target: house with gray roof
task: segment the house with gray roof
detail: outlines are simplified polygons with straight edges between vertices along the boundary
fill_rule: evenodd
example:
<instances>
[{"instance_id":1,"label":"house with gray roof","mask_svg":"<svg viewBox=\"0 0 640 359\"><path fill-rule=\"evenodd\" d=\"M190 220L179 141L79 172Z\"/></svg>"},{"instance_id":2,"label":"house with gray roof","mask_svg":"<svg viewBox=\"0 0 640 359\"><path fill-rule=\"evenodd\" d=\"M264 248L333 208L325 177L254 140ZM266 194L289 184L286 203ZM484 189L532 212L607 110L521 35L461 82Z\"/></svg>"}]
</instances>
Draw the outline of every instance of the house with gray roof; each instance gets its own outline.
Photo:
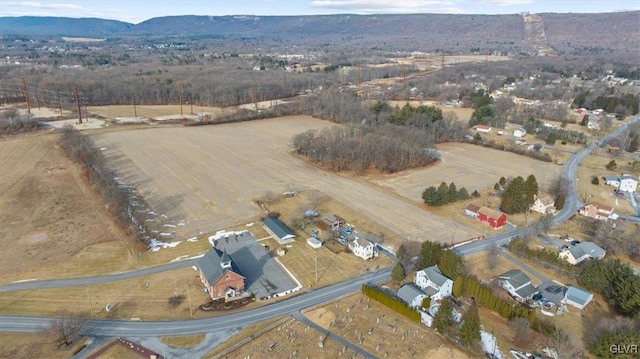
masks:
<instances>
[{"instance_id":1,"label":"house with gray roof","mask_svg":"<svg viewBox=\"0 0 640 359\"><path fill-rule=\"evenodd\" d=\"M563 285L553 282L544 282L537 288L541 296L548 301L553 303L557 305L565 299L565 295L567 288Z\"/></svg>"},{"instance_id":2,"label":"house with gray roof","mask_svg":"<svg viewBox=\"0 0 640 359\"><path fill-rule=\"evenodd\" d=\"M199 270L200 279L209 295L214 300L222 298L229 300L242 294L245 289L245 278L226 251L221 251L216 248L212 248L198 261L197 266Z\"/></svg>"},{"instance_id":3,"label":"house with gray roof","mask_svg":"<svg viewBox=\"0 0 640 359\"><path fill-rule=\"evenodd\" d=\"M603 179L606 185L614 186L618 191L627 192L636 192L638 184L638 179L628 174L620 174L622 175L604 176Z\"/></svg>"},{"instance_id":4,"label":"house with gray roof","mask_svg":"<svg viewBox=\"0 0 640 359\"><path fill-rule=\"evenodd\" d=\"M596 244L591 242L581 242L567 249L563 250L559 253L559 258L563 259L574 265L576 265L586 260L592 259L596 259L598 260L604 258L606 251L602 248Z\"/></svg>"},{"instance_id":5,"label":"house with gray roof","mask_svg":"<svg viewBox=\"0 0 640 359\"><path fill-rule=\"evenodd\" d=\"M504 289L514 298L519 301L523 302L530 298L538 292L537 288L531 284L531 279L520 270L511 270L498 277L502 287Z\"/></svg>"},{"instance_id":6,"label":"house with gray roof","mask_svg":"<svg viewBox=\"0 0 640 359\"><path fill-rule=\"evenodd\" d=\"M453 280L445 276L436 265L422 269L416 272L414 281L421 290L434 301L442 299L452 295Z\"/></svg>"},{"instance_id":7,"label":"house with gray roof","mask_svg":"<svg viewBox=\"0 0 640 359\"><path fill-rule=\"evenodd\" d=\"M417 308L421 306L423 301L427 296L424 292L413 283L408 283L399 288L397 295L399 298L413 308Z\"/></svg>"},{"instance_id":8,"label":"house with gray roof","mask_svg":"<svg viewBox=\"0 0 640 359\"><path fill-rule=\"evenodd\" d=\"M574 286L570 286L565 293L565 297L562 303L568 304L580 309L584 309L593 299L593 293L585 290L579 287Z\"/></svg>"},{"instance_id":9,"label":"house with gray roof","mask_svg":"<svg viewBox=\"0 0 640 359\"><path fill-rule=\"evenodd\" d=\"M264 229L277 240L280 244L284 244L288 243L293 242L296 236L291 229L278 219L269 217L262 221Z\"/></svg>"}]
</instances>

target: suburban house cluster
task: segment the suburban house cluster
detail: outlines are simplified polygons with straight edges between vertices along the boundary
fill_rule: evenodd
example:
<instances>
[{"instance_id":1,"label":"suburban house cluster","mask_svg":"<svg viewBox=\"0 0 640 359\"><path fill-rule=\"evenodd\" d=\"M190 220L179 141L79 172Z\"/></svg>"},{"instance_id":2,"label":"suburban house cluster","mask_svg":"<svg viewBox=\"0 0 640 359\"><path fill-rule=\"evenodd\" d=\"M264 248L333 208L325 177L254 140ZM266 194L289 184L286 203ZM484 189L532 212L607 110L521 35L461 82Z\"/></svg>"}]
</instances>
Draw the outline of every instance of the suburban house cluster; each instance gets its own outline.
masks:
<instances>
[{"instance_id":1,"label":"suburban house cluster","mask_svg":"<svg viewBox=\"0 0 640 359\"><path fill-rule=\"evenodd\" d=\"M434 316L439 306L437 302L451 296L454 282L443 274L438 267L436 265L419 270L415 273L413 282L405 284L398 290L397 296L411 307L417 310L421 313L422 323L430 327ZM431 303L428 309L422 307L425 298L429 298Z\"/></svg>"},{"instance_id":2,"label":"suburban house cluster","mask_svg":"<svg viewBox=\"0 0 640 359\"><path fill-rule=\"evenodd\" d=\"M342 218L336 215L327 213L322 215L313 210L307 210L304 214L306 217L315 218L315 222L318 227L329 232L332 238L338 238L341 243L346 245L354 255L364 260L368 260L374 258L378 255L378 247L376 243L368 238L367 233L360 233L356 234L351 226L347 226L346 221ZM296 237L295 233L284 223L278 219L269 217L263 220L263 226L266 231L282 245L290 243L294 241ZM306 243L312 248L319 249L325 242L317 236L317 231L312 231L312 237L306 239Z\"/></svg>"},{"instance_id":3,"label":"suburban house cluster","mask_svg":"<svg viewBox=\"0 0 640 359\"><path fill-rule=\"evenodd\" d=\"M518 301L529 306L547 308L561 304L565 304L570 305L579 309L584 309L593 299L593 293L576 286L570 286L566 287L554 282L546 282L537 287L532 284L530 278L520 270L511 270L497 277L502 288L509 293L509 295Z\"/></svg>"}]
</instances>

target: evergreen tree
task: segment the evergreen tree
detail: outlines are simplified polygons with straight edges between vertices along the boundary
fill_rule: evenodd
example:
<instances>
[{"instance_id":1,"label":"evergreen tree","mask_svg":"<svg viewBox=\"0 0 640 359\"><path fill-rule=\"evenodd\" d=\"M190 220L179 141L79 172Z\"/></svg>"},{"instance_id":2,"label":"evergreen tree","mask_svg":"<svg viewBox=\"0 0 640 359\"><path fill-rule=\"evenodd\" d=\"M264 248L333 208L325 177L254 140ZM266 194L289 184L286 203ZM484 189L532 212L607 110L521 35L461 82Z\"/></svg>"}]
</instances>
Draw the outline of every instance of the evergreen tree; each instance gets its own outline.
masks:
<instances>
[{"instance_id":1,"label":"evergreen tree","mask_svg":"<svg viewBox=\"0 0 640 359\"><path fill-rule=\"evenodd\" d=\"M443 250L437 260L438 267L444 275L450 278L454 281L463 276L465 271L464 266L464 260L459 256L453 252L449 250Z\"/></svg>"},{"instance_id":2,"label":"evergreen tree","mask_svg":"<svg viewBox=\"0 0 640 359\"><path fill-rule=\"evenodd\" d=\"M526 204L529 205L533 203L534 201L535 196L538 194L539 188L537 181L534 175L532 174L527 177L527 178L525 182L525 186L524 187L526 199Z\"/></svg>"},{"instance_id":3,"label":"evergreen tree","mask_svg":"<svg viewBox=\"0 0 640 359\"><path fill-rule=\"evenodd\" d=\"M526 201L526 197L525 182L522 177L518 176L509 182L504 192L502 197L502 201L500 207L502 211L509 214L520 213L525 212L528 207Z\"/></svg>"},{"instance_id":4,"label":"evergreen tree","mask_svg":"<svg viewBox=\"0 0 640 359\"><path fill-rule=\"evenodd\" d=\"M476 190L474 190L471 195L473 196L471 197L478 198L481 196L479 192Z\"/></svg>"},{"instance_id":5,"label":"evergreen tree","mask_svg":"<svg viewBox=\"0 0 640 359\"><path fill-rule=\"evenodd\" d=\"M617 164L615 160L611 160L606 166L606 169L611 170L615 170L617 168Z\"/></svg>"},{"instance_id":6,"label":"evergreen tree","mask_svg":"<svg viewBox=\"0 0 640 359\"><path fill-rule=\"evenodd\" d=\"M464 200L469 198L470 197L468 192L466 188L464 187L463 187L458 191L457 198L459 200Z\"/></svg>"},{"instance_id":7,"label":"evergreen tree","mask_svg":"<svg viewBox=\"0 0 640 359\"><path fill-rule=\"evenodd\" d=\"M587 126L589 121L589 115L584 115L580 123L581 126Z\"/></svg>"},{"instance_id":8,"label":"evergreen tree","mask_svg":"<svg viewBox=\"0 0 640 359\"><path fill-rule=\"evenodd\" d=\"M425 204L432 206L435 206L440 205L441 201L442 203L441 197L437 190L434 186L432 186L427 188L423 191L422 198Z\"/></svg>"},{"instance_id":9,"label":"evergreen tree","mask_svg":"<svg viewBox=\"0 0 640 359\"><path fill-rule=\"evenodd\" d=\"M437 312L434 317L433 322L433 326L439 333L443 334L447 333L455 322L452 315L452 309L453 311L452 303L448 300L441 300L440 306Z\"/></svg>"},{"instance_id":10,"label":"evergreen tree","mask_svg":"<svg viewBox=\"0 0 640 359\"><path fill-rule=\"evenodd\" d=\"M496 191L499 191L501 187L500 187L499 183L495 183L494 187L492 188Z\"/></svg>"},{"instance_id":11,"label":"evergreen tree","mask_svg":"<svg viewBox=\"0 0 640 359\"><path fill-rule=\"evenodd\" d=\"M632 137L632 138L628 146L627 151L628 152L632 153L638 151L640 147L640 135L636 134Z\"/></svg>"},{"instance_id":12,"label":"evergreen tree","mask_svg":"<svg viewBox=\"0 0 640 359\"><path fill-rule=\"evenodd\" d=\"M499 182L497 182L501 185L500 186L504 187L506 184L506 178L504 177L500 177Z\"/></svg>"},{"instance_id":13,"label":"evergreen tree","mask_svg":"<svg viewBox=\"0 0 640 359\"><path fill-rule=\"evenodd\" d=\"M594 176L591 181L592 184L595 185L599 185L599 178L596 176Z\"/></svg>"},{"instance_id":14,"label":"evergreen tree","mask_svg":"<svg viewBox=\"0 0 640 359\"><path fill-rule=\"evenodd\" d=\"M478 143L482 141L482 138L480 134L478 133L476 133L473 138L474 142Z\"/></svg>"},{"instance_id":15,"label":"evergreen tree","mask_svg":"<svg viewBox=\"0 0 640 359\"><path fill-rule=\"evenodd\" d=\"M448 195L448 203L454 202L456 201L458 197L458 192L455 183L451 182L449 186Z\"/></svg>"},{"instance_id":16,"label":"evergreen tree","mask_svg":"<svg viewBox=\"0 0 640 359\"><path fill-rule=\"evenodd\" d=\"M429 309L430 307L431 302L431 298L428 296L426 296L423 300L421 304L422 308Z\"/></svg>"},{"instance_id":17,"label":"evergreen tree","mask_svg":"<svg viewBox=\"0 0 640 359\"><path fill-rule=\"evenodd\" d=\"M442 205L446 204L450 202L449 197L449 186L444 182L442 182L438 188L437 191L440 196L441 202L437 205Z\"/></svg>"},{"instance_id":18,"label":"evergreen tree","mask_svg":"<svg viewBox=\"0 0 640 359\"><path fill-rule=\"evenodd\" d=\"M438 244L431 242L427 241L422 244L421 254L419 259L418 266L420 269L435 265L437 264L443 251L443 247Z\"/></svg>"},{"instance_id":19,"label":"evergreen tree","mask_svg":"<svg viewBox=\"0 0 640 359\"><path fill-rule=\"evenodd\" d=\"M562 193L558 195L555 200L555 204L554 205L557 210L562 210L564 207L566 198L564 194L562 194Z\"/></svg>"},{"instance_id":20,"label":"evergreen tree","mask_svg":"<svg viewBox=\"0 0 640 359\"><path fill-rule=\"evenodd\" d=\"M405 279L406 273L405 275L405 270L403 266L400 262L397 262L392 271L391 275L392 279L396 282L401 282Z\"/></svg>"},{"instance_id":21,"label":"evergreen tree","mask_svg":"<svg viewBox=\"0 0 640 359\"><path fill-rule=\"evenodd\" d=\"M468 347L480 340L480 321L476 307L471 306L464 315L463 319L464 323L463 323L460 334L460 339L462 344Z\"/></svg>"}]
</instances>

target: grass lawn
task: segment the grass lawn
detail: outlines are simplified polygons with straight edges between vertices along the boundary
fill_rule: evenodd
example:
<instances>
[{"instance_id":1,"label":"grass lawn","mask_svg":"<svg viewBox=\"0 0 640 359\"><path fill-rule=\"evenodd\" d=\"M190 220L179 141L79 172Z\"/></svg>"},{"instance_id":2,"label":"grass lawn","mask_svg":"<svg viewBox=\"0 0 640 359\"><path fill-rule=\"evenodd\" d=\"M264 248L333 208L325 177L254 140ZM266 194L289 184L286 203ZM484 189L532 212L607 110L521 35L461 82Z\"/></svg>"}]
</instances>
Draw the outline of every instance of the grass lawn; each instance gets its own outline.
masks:
<instances>
[{"instance_id":1,"label":"grass lawn","mask_svg":"<svg viewBox=\"0 0 640 359\"><path fill-rule=\"evenodd\" d=\"M165 344L175 348L191 348L199 344L203 341L205 337L205 333L198 333L200 334L187 335L173 336L169 336L159 337L159 340Z\"/></svg>"},{"instance_id":2,"label":"grass lawn","mask_svg":"<svg viewBox=\"0 0 640 359\"><path fill-rule=\"evenodd\" d=\"M85 338L78 339L69 347L62 347L56 350L56 345L52 344L45 333L18 333L0 332L0 358L40 358L63 359L69 358L84 346Z\"/></svg>"}]
</instances>

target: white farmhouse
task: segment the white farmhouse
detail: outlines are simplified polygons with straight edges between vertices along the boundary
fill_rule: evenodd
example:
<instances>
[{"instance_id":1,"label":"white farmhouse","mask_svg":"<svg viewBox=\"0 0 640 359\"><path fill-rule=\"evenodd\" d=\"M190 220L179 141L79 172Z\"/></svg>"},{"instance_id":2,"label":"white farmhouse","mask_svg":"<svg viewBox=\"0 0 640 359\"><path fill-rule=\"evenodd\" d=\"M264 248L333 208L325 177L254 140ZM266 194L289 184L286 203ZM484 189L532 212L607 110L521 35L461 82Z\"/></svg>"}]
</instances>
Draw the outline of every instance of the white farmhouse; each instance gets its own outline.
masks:
<instances>
[{"instance_id":1,"label":"white farmhouse","mask_svg":"<svg viewBox=\"0 0 640 359\"><path fill-rule=\"evenodd\" d=\"M430 297L432 301L440 300L446 297L451 296L453 284L453 281L444 275L436 265L422 269L416 272L414 281L418 287L420 287L425 294Z\"/></svg>"},{"instance_id":2,"label":"white farmhouse","mask_svg":"<svg viewBox=\"0 0 640 359\"><path fill-rule=\"evenodd\" d=\"M511 270L498 277L502 287L504 289L513 297L518 301L523 302L531 297L539 291L531 283L531 279L520 270Z\"/></svg>"},{"instance_id":3,"label":"white farmhouse","mask_svg":"<svg viewBox=\"0 0 640 359\"><path fill-rule=\"evenodd\" d=\"M363 258L361 259L367 260L371 259L377 256L378 252L377 247L374 243L364 238L356 237L353 241L349 242L348 246L352 253L358 257Z\"/></svg>"},{"instance_id":4,"label":"white farmhouse","mask_svg":"<svg viewBox=\"0 0 640 359\"><path fill-rule=\"evenodd\" d=\"M559 253L559 258L563 259L574 265L578 264L586 260L592 259L596 259L596 260L604 258L606 251L602 248L594 243L590 242L581 242L569 248L564 250Z\"/></svg>"},{"instance_id":5,"label":"white farmhouse","mask_svg":"<svg viewBox=\"0 0 640 359\"><path fill-rule=\"evenodd\" d=\"M535 202L531 205L530 210L541 214L550 214L555 212L555 203L554 199L548 196L545 196L536 198Z\"/></svg>"}]
</instances>

